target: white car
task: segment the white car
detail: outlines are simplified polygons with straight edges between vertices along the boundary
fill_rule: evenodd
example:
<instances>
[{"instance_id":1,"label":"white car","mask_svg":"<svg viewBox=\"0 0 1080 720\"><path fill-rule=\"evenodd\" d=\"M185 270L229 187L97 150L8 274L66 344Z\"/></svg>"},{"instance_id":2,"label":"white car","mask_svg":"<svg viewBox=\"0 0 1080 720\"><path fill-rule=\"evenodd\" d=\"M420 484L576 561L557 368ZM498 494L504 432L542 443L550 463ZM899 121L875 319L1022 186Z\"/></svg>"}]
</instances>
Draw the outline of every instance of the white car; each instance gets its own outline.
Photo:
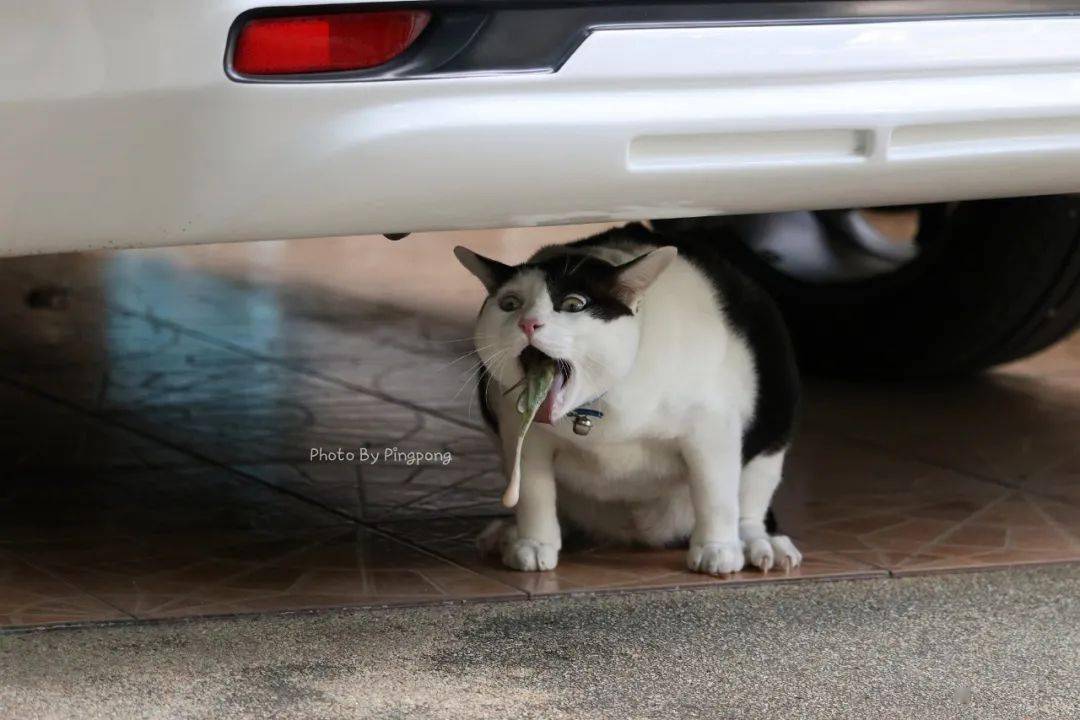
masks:
<instances>
[{"instance_id":1,"label":"white car","mask_svg":"<svg viewBox=\"0 0 1080 720\"><path fill-rule=\"evenodd\" d=\"M1080 317L1079 202L1067 194L1080 188L1080 0L863 0L623 1L443 0L306 4L292 0L0 0L0 255L276 238L649 219L666 232L726 233L743 241L731 255L779 296L807 365L843 373L946 374L982 368L1039 349L1069 331ZM916 238L898 247L855 211L805 212L899 204L921 218ZM736 221L659 221L722 214ZM1034 199L956 202L1039 195Z\"/></svg>"}]
</instances>

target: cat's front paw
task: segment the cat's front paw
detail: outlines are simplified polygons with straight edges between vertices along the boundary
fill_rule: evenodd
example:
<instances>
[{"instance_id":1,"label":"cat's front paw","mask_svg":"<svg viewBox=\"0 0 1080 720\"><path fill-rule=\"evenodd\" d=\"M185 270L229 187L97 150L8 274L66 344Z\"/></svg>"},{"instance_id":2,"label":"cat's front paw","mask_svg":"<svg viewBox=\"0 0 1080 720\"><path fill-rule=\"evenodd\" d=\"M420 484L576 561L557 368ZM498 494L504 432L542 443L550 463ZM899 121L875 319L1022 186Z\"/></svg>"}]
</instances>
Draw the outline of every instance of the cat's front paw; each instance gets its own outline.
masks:
<instances>
[{"instance_id":1,"label":"cat's front paw","mask_svg":"<svg viewBox=\"0 0 1080 720\"><path fill-rule=\"evenodd\" d=\"M802 563L802 555L789 538L782 535L773 536L756 538L746 542L746 558L748 563L766 572L775 566L788 573Z\"/></svg>"},{"instance_id":2,"label":"cat's front paw","mask_svg":"<svg viewBox=\"0 0 1080 720\"><path fill-rule=\"evenodd\" d=\"M691 544L687 557L687 564L690 570L713 575L727 575L737 572L743 568L744 562L744 554L741 542L715 543Z\"/></svg>"},{"instance_id":3,"label":"cat's front paw","mask_svg":"<svg viewBox=\"0 0 1080 720\"><path fill-rule=\"evenodd\" d=\"M502 560L505 565L516 570L530 572L552 570L557 566L558 558L558 548L554 545L525 538L517 538L504 543L502 550Z\"/></svg>"}]
</instances>

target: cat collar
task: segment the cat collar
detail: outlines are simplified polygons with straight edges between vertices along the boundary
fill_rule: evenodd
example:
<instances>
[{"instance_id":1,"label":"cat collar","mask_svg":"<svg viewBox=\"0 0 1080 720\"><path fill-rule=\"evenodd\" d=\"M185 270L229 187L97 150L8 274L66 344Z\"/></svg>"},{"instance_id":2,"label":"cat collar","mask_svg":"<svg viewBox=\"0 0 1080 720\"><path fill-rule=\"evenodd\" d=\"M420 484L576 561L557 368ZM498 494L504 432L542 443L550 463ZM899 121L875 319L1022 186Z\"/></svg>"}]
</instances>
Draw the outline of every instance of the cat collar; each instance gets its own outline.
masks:
<instances>
[{"instance_id":1,"label":"cat collar","mask_svg":"<svg viewBox=\"0 0 1080 720\"><path fill-rule=\"evenodd\" d=\"M575 409L568 413L568 417L573 418L573 429L576 434L582 436L588 435L593 426L593 419L599 420L603 418L603 412L582 406Z\"/></svg>"}]
</instances>

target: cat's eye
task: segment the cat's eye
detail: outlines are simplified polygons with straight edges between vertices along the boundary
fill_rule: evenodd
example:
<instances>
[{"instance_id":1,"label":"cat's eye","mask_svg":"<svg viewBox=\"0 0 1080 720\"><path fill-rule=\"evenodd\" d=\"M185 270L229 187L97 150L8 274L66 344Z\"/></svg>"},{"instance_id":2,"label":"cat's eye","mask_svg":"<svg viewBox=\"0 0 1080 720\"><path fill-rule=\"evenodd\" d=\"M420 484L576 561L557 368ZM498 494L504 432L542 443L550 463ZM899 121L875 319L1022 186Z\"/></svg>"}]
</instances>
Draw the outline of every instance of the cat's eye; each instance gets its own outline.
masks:
<instances>
[{"instance_id":1,"label":"cat's eye","mask_svg":"<svg viewBox=\"0 0 1080 720\"><path fill-rule=\"evenodd\" d=\"M502 311L509 312L519 309L522 305L522 300L515 295L509 294L502 297L499 301L499 306Z\"/></svg>"},{"instance_id":2,"label":"cat's eye","mask_svg":"<svg viewBox=\"0 0 1080 720\"><path fill-rule=\"evenodd\" d=\"M558 309L562 312L579 312L585 309L588 303L588 299L582 295L578 294L569 294L562 299Z\"/></svg>"}]
</instances>

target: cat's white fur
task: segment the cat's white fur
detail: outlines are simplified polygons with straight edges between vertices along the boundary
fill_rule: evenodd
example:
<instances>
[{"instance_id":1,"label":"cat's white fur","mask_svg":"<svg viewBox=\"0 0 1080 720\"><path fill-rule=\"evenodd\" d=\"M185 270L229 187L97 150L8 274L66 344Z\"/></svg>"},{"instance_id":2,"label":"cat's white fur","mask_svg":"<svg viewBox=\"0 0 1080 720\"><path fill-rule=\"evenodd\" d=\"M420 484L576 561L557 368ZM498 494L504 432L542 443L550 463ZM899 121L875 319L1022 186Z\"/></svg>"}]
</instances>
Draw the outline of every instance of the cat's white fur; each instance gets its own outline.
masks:
<instances>
[{"instance_id":1,"label":"cat's white fur","mask_svg":"<svg viewBox=\"0 0 1080 720\"><path fill-rule=\"evenodd\" d=\"M743 467L741 455L742 436L755 406L757 378L750 348L728 325L710 280L671 248L632 247L583 249L618 265L652 250L651 257L637 263L638 286L629 300L635 314L605 321L580 313L555 312L541 271L521 272L484 303L475 332L476 348L491 378L487 401L498 418L505 462L510 463L519 417L514 406L518 392L503 394L523 377L517 358L530 341L516 323L526 316L542 322L531 343L548 355L569 360L575 368L554 413L559 417L585 402L605 413L586 437L575 435L568 420L533 425L526 438L522 459L522 484L515 525L487 533L488 542L498 542L505 565L527 571L554 569L562 541L557 509L568 519L595 535L621 542L659 546L691 537L686 564L695 571L723 575L740 570L747 562L766 571L775 564L790 568L800 564L802 556L787 537L767 535L764 519L781 474L784 451L756 457ZM523 300L521 309L504 313L497 300L509 291Z\"/></svg>"}]
</instances>

